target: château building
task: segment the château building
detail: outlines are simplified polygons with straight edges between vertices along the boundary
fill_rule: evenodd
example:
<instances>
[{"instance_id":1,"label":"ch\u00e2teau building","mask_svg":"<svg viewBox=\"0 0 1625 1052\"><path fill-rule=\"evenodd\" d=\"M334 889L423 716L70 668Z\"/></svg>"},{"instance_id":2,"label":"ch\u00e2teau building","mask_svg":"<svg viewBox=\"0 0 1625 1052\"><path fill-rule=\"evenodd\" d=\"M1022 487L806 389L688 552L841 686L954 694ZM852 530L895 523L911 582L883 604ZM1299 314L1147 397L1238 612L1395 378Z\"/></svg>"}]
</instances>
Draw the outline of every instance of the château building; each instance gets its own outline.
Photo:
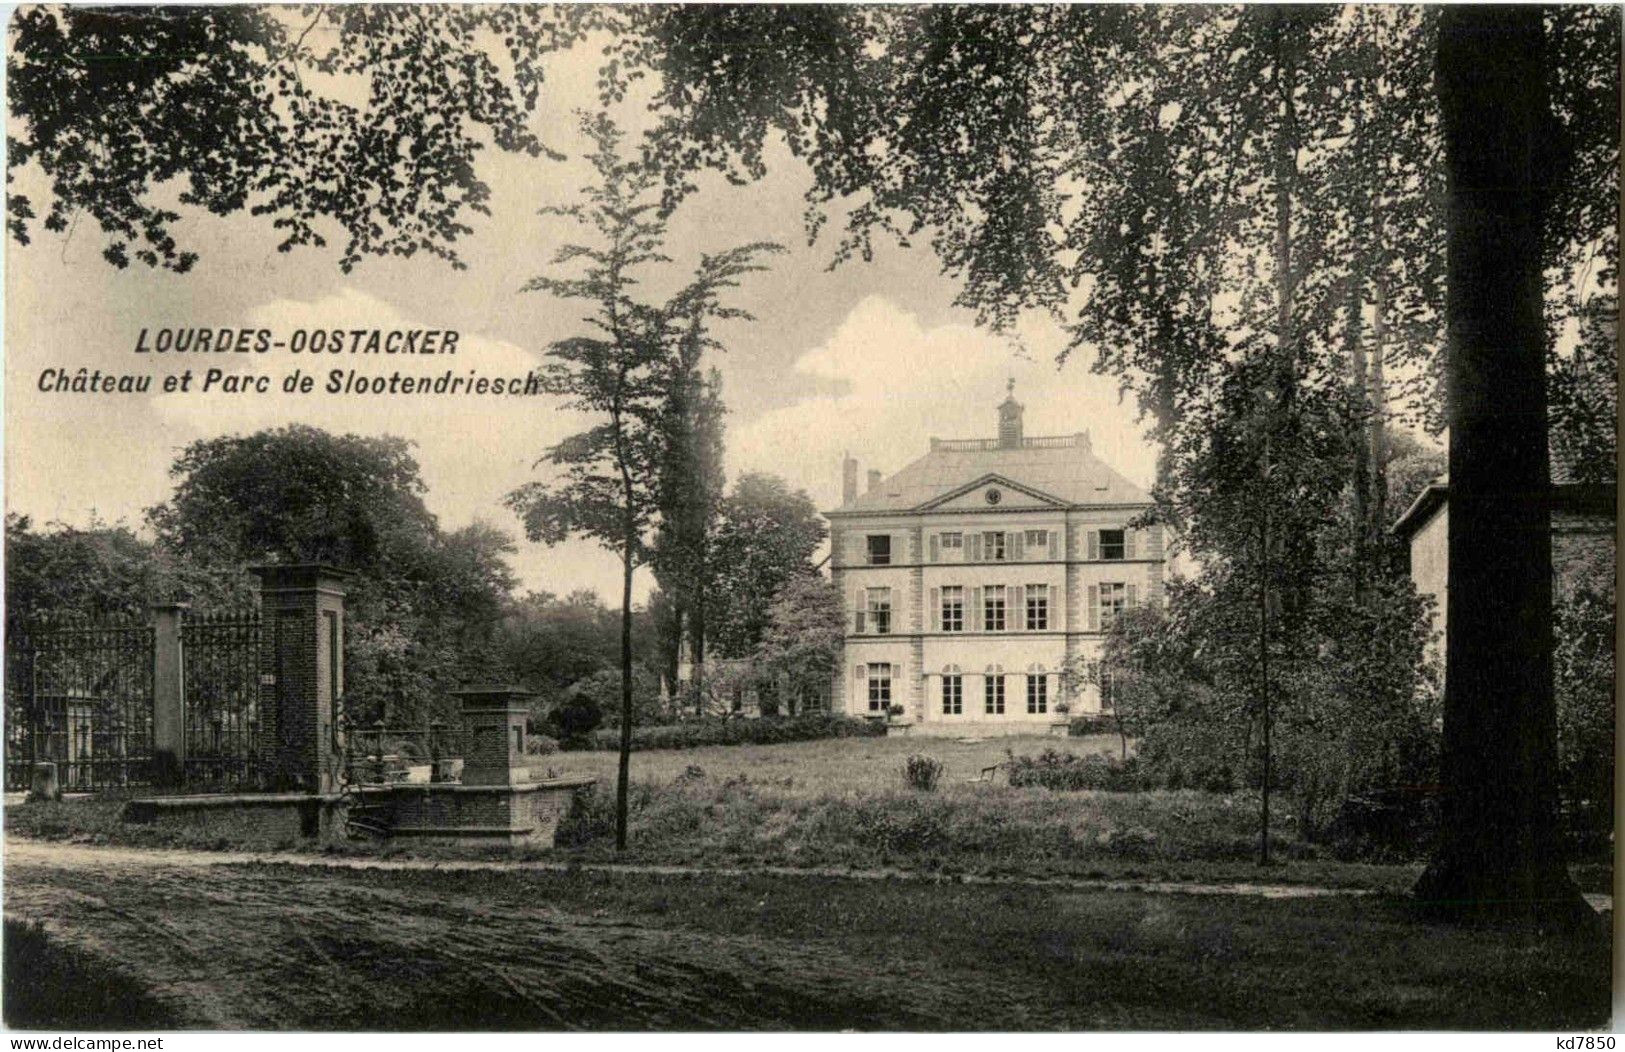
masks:
<instances>
[{"instance_id":1,"label":"ch\u00e2teau building","mask_svg":"<svg viewBox=\"0 0 1625 1052\"><path fill-rule=\"evenodd\" d=\"M1152 506L1149 496L1094 455L1088 433L1027 438L1013 390L999 407L996 439L931 440L928 453L889 477L869 470L866 490L858 492L856 460L843 463L843 504L826 514L831 524L831 577L846 610L845 654L832 683L832 710L858 716L880 716L899 704L912 734L982 734L1041 733L1073 716L1112 711L1111 685L1063 683L1062 669L1099 659L1106 633L1121 610L1161 601L1165 567L1163 528L1130 525Z\"/></svg>"}]
</instances>

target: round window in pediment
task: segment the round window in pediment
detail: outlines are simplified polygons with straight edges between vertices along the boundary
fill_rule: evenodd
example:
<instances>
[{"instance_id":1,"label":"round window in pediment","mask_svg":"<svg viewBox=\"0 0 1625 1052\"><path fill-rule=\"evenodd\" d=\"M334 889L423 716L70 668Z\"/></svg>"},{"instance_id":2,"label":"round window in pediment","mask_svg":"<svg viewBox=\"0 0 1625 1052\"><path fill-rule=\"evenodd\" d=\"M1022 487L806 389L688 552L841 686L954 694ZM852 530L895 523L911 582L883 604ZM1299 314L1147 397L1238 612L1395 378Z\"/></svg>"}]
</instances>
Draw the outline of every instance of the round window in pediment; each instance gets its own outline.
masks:
<instances>
[{"instance_id":1,"label":"round window in pediment","mask_svg":"<svg viewBox=\"0 0 1625 1052\"><path fill-rule=\"evenodd\" d=\"M985 491L985 500L990 505L997 505L1002 500L1002 493L997 487L991 487Z\"/></svg>"}]
</instances>

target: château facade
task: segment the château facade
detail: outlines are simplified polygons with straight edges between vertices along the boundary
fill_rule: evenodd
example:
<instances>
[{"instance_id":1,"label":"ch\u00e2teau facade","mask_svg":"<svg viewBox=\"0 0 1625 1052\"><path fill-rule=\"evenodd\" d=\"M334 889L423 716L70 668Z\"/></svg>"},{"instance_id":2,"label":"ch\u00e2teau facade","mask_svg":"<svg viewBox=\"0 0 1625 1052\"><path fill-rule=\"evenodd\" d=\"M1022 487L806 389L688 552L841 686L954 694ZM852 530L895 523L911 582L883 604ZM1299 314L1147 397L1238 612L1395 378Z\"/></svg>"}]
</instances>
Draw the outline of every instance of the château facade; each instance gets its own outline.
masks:
<instances>
[{"instance_id":1,"label":"ch\u00e2teau facade","mask_svg":"<svg viewBox=\"0 0 1625 1052\"><path fill-rule=\"evenodd\" d=\"M1110 684L1079 684L1064 698L1063 668L1099 658L1107 630L1121 610L1161 601L1166 562L1163 527L1131 528L1130 523L1152 506L1149 496L1094 455L1088 434L1028 438L1023 434L1022 407L1011 395L999 406L997 439L931 440L929 453L888 478L870 470L866 491L858 493L856 460L843 463L843 504L826 515L831 524L831 577L845 608L844 655L832 682L832 710L856 716L882 716L897 704L913 734L1039 733L1074 716L1113 711ZM1065 700L1071 713L1056 712Z\"/></svg>"}]
</instances>

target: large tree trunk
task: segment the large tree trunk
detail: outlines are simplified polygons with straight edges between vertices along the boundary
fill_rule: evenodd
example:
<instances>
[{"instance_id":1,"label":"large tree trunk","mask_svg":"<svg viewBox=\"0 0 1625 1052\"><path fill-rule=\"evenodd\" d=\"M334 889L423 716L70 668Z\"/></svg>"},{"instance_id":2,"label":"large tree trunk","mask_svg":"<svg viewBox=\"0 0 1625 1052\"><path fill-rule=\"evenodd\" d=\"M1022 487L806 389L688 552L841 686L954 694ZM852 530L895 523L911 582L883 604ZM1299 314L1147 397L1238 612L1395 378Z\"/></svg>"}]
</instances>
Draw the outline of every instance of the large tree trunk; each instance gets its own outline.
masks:
<instances>
[{"instance_id":1,"label":"large tree trunk","mask_svg":"<svg viewBox=\"0 0 1625 1052\"><path fill-rule=\"evenodd\" d=\"M1363 329L1364 287L1363 269L1368 263L1362 259L1356 266L1349 294L1346 336L1351 364L1351 387L1357 398L1359 415L1355 425L1351 485L1352 503L1351 558L1355 604L1364 605L1370 546L1373 529L1370 504L1372 443L1369 438L1373 417L1369 399L1370 389Z\"/></svg>"},{"instance_id":2,"label":"large tree trunk","mask_svg":"<svg viewBox=\"0 0 1625 1052\"><path fill-rule=\"evenodd\" d=\"M1437 66L1448 179L1447 362L1449 449L1447 672L1443 753L1444 812L1434 856L1417 887L1418 896L1456 912L1556 919L1588 911L1566 872L1558 830L1551 610L1552 589L1541 257L1549 127L1541 12L1536 8L1459 5L1441 11Z\"/></svg>"},{"instance_id":3,"label":"large tree trunk","mask_svg":"<svg viewBox=\"0 0 1625 1052\"><path fill-rule=\"evenodd\" d=\"M621 719L616 795L616 851L624 851L627 843L629 763L630 762L633 701L632 664L632 588L634 568L635 527L628 524L628 536L623 553L623 579L621 631L621 676L622 680Z\"/></svg>"},{"instance_id":4,"label":"large tree trunk","mask_svg":"<svg viewBox=\"0 0 1625 1052\"><path fill-rule=\"evenodd\" d=\"M692 600L692 611L690 619L690 641L691 683L695 701L695 713L696 717L704 715L706 625L705 580L703 574L695 588Z\"/></svg>"}]
</instances>

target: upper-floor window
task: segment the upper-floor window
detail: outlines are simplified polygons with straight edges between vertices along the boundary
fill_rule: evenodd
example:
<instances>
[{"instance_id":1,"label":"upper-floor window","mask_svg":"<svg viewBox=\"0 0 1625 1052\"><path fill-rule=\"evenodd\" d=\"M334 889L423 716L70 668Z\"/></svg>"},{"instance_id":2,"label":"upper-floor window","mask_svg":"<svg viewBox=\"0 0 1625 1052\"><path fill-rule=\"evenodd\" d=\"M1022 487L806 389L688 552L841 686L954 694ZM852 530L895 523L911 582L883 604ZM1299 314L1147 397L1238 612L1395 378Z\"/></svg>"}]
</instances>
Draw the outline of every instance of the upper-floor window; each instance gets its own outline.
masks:
<instances>
[{"instance_id":1,"label":"upper-floor window","mask_svg":"<svg viewBox=\"0 0 1625 1052\"><path fill-rule=\"evenodd\" d=\"M868 704L869 711L880 712L889 709L892 697L891 665L887 663L872 663L867 666Z\"/></svg>"},{"instance_id":2,"label":"upper-floor window","mask_svg":"<svg viewBox=\"0 0 1625 1052\"><path fill-rule=\"evenodd\" d=\"M890 627L891 601L891 588L869 588L866 593L866 600L869 630L877 634L888 634Z\"/></svg>"},{"instance_id":3,"label":"upper-floor window","mask_svg":"<svg viewBox=\"0 0 1625 1052\"><path fill-rule=\"evenodd\" d=\"M964 537L961 532L945 532L939 535L938 543L941 560L947 562L963 562Z\"/></svg>"},{"instance_id":4,"label":"upper-floor window","mask_svg":"<svg viewBox=\"0 0 1625 1052\"><path fill-rule=\"evenodd\" d=\"M983 559L987 561L1003 561L1007 559L1007 534L1003 531L986 531L983 535Z\"/></svg>"},{"instance_id":5,"label":"upper-floor window","mask_svg":"<svg viewBox=\"0 0 1625 1052\"><path fill-rule=\"evenodd\" d=\"M1100 586L1100 627L1102 631L1110 631L1120 613L1127 605L1126 585L1122 583L1105 583Z\"/></svg>"},{"instance_id":6,"label":"upper-floor window","mask_svg":"<svg viewBox=\"0 0 1625 1052\"><path fill-rule=\"evenodd\" d=\"M867 560L869 565L889 565L891 561L891 536L887 534L867 535Z\"/></svg>"},{"instance_id":7,"label":"upper-floor window","mask_svg":"<svg viewBox=\"0 0 1625 1052\"><path fill-rule=\"evenodd\" d=\"M984 631L1004 631L1006 627L1006 599L1004 586L989 586L984 589L983 605L984 609Z\"/></svg>"},{"instance_id":8,"label":"upper-floor window","mask_svg":"<svg viewBox=\"0 0 1625 1052\"><path fill-rule=\"evenodd\" d=\"M1123 560L1126 556L1125 531L1121 529L1115 530L1101 530L1099 534L1100 556L1102 560Z\"/></svg>"},{"instance_id":9,"label":"upper-floor window","mask_svg":"<svg viewBox=\"0 0 1625 1052\"><path fill-rule=\"evenodd\" d=\"M940 608L941 630L945 632L962 632L964 628L964 591L962 586L946 586L941 589Z\"/></svg>"},{"instance_id":10,"label":"upper-floor window","mask_svg":"<svg viewBox=\"0 0 1625 1052\"><path fill-rule=\"evenodd\" d=\"M1044 631L1049 629L1049 613L1048 586L1041 584L1031 584L1026 586L1025 619L1025 628L1030 631Z\"/></svg>"},{"instance_id":11,"label":"upper-floor window","mask_svg":"<svg viewBox=\"0 0 1625 1052\"><path fill-rule=\"evenodd\" d=\"M1029 558L1042 556L1049 545L1049 531L1044 529L1030 529L1025 531L1024 538L1025 547Z\"/></svg>"}]
</instances>

